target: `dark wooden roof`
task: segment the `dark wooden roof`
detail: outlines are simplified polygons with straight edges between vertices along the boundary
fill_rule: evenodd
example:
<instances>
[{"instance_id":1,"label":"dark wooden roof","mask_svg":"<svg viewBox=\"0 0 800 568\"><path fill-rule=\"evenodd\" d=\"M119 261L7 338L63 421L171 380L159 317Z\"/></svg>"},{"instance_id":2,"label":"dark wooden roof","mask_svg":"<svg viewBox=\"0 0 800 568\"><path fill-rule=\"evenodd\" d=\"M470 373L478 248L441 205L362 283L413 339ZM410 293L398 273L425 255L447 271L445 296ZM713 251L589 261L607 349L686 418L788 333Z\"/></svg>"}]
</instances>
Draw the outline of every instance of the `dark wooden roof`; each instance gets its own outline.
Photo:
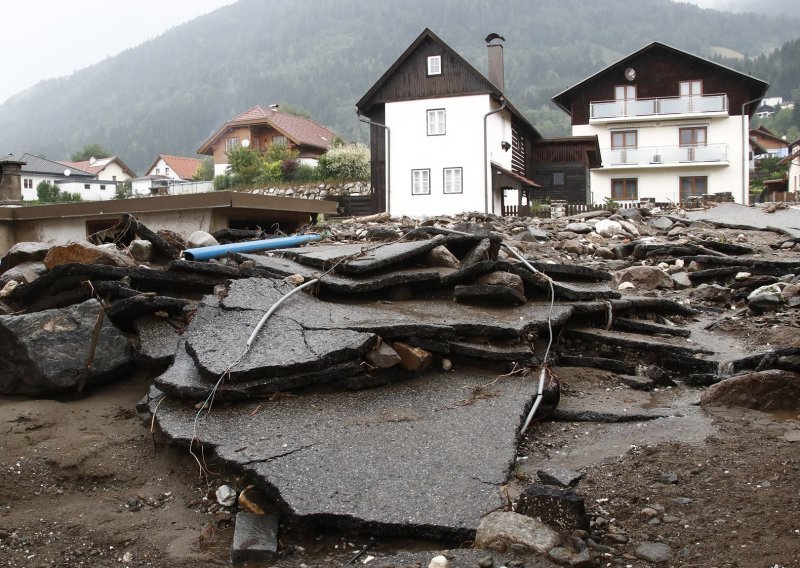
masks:
<instances>
[{"instance_id":1,"label":"dark wooden roof","mask_svg":"<svg viewBox=\"0 0 800 568\"><path fill-rule=\"evenodd\" d=\"M531 145L531 156L536 164L548 163L556 163L579 162L585 163L590 168L598 168L602 166L598 135L576 136L557 138L545 138L538 140Z\"/></svg>"},{"instance_id":2,"label":"dark wooden roof","mask_svg":"<svg viewBox=\"0 0 800 568\"><path fill-rule=\"evenodd\" d=\"M505 98L501 90L427 27L389 68L356 104L358 112L369 116L373 108L384 103L442 97L488 94L499 102ZM506 107L533 139L542 137L535 128L506 98ZM441 55L441 62L442 74L428 77L426 62L428 56Z\"/></svg>"},{"instance_id":3,"label":"dark wooden roof","mask_svg":"<svg viewBox=\"0 0 800 568\"><path fill-rule=\"evenodd\" d=\"M593 84L603 82L611 75L618 74L621 78L624 70L627 66L637 67L635 62L651 54L659 52L677 65L687 65L704 68L710 72L726 75L729 79L745 85L747 93L745 100L732 100L730 110L735 111L737 106L755 99L759 100L764 97L768 88L768 83L720 64L689 53L656 41L621 59L553 97L553 101L568 114L572 115L572 101L582 95L584 91L590 90ZM637 69L636 85L643 79L652 79L645 74L643 78L644 69ZM752 116L758 106L754 103L750 105L749 114ZM664 96L637 93L641 97Z\"/></svg>"}]
</instances>

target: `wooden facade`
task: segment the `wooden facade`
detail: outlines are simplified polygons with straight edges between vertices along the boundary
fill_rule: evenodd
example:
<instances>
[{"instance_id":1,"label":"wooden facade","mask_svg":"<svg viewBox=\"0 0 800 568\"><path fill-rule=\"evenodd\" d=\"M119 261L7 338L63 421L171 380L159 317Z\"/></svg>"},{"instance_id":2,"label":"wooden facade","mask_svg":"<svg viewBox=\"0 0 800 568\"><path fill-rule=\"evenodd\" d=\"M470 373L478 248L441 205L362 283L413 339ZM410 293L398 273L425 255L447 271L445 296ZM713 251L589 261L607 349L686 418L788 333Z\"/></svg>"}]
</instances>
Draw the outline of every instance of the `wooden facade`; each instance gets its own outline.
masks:
<instances>
[{"instance_id":1,"label":"wooden facade","mask_svg":"<svg viewBox=\"0 0 800 568\"><path fill-rule=\"evenodd\" d=\"M680 82L702 79L702 95L728 94L728 115L733 116L742 115L742 105L762 95L765 88L764 82L734 70L659 43L655 42L628 56L580 83L553 97L555 103L572 116L572 125L589 124L590 102L615 100L615 86L634 85L636 89L636 99L679 97ZM625 70L629 68L639 72L632 82L625 77ZM745 109L745 114L752 114L758 102L749 104Z\"/></svg>"},{"instance_id":2,"label":"wooden facade","mask_svg":"<svg viewBox=\"0 0 800 568\"><path fill-rule=\"evenodd\" d=\"M531 165L529 176L539 186L531 194L532 201L562 200L568 203L583 204L591 202L590 169L601 167L599 143L596 136L552 139L542 139L530 145Z\"/></svg>"}]
</instances>

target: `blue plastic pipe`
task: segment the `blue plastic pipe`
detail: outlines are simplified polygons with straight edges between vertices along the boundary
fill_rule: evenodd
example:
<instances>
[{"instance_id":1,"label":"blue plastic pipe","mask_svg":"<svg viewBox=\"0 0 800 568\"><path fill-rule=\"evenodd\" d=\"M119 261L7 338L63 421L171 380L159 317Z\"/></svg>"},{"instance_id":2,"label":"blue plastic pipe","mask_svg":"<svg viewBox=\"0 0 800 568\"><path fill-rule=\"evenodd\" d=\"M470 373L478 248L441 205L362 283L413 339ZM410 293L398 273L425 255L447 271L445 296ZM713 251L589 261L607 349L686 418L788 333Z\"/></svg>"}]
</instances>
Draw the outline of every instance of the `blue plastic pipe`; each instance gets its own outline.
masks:
<instances>
[{"instance_id":1,"label":"blue plastic pipe","mask_svg":"<svg viewBox=\"0 0 800 568\"><path fill-rule=\"evenodd\" d=\"M306 243L321 239L320 235L314 234L301 235L235 243L188 249L184 250L184 258L188 260L196 260L198 261L221 257L230 252L255 252L274 249L295 247Z\"/></svg>"}]
</instances>

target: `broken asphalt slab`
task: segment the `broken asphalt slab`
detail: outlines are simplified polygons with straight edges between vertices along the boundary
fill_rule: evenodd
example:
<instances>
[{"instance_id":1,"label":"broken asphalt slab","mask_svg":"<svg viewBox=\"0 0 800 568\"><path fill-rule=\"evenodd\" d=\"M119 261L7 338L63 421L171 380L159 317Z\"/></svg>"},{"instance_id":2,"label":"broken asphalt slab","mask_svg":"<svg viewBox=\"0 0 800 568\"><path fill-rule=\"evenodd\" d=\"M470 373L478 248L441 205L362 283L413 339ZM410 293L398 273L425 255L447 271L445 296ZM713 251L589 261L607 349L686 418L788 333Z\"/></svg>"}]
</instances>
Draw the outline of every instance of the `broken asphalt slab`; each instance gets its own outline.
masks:
<instances>
[{"instance_id":1,"label":"broken asphalt slab","mask_svg":"<svg viewBox=\"0 0 800 568\"><path fill-rule=\"evenodd\" d=\"M770 228L777 228L786 232L794 237L800 237L800 209L792 208L776 211L772 213L766 213L759 207L751 207L730 203L725 203L706 210L687 212L686 217L691 220L709 221L720 226L743 227L766 230Z\"/></svg>"},{"instance_id":2,"label":"broken asphalt slab","mask_svg":"<svg viewBox=\"0 0 800 568\"><path fill-rule=\"evenodd\" d=\"M150 400L150 407L163 434L175 444L188 445L196 435L194 450L213 451L223 460L258 480L281 505L284 513L301 520L375 534L411 535L451 540L472 538L482 516L506 504L500 491L515 460L518 429L536 393L532 379L508 377L497 380L495 373L463 368L459 373L430 373L409 381L400 388L389 386L354 392L309 393L262 403L264 408L253 414L255 402L213 407L208 414L203 413L195 425L196 410L191 402L159 397Z\"/></svg>"}]
</instances>

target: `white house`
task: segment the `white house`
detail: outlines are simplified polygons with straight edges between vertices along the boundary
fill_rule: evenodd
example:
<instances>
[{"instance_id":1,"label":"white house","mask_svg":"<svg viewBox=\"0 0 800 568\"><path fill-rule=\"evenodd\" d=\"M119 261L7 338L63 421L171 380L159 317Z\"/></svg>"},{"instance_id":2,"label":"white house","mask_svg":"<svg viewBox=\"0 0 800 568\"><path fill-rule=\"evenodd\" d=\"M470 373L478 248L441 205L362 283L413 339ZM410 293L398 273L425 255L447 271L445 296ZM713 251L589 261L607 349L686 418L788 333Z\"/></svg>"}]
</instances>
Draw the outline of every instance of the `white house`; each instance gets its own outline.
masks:
<instances>
[{"instance_id":1,"label":"white house","mask_svg":"<svg viewBox=\"0 0 800 568\"><path fill-rule=\"evenodd\" d=\"M122 160L115 156L103 158L91 158L85 161L77 162L59 161L65 166L71 168L79 169L94 175L99 180L117 182L121 182L135 178L135 174Z\"/></svg>"},{"instance_id":2,"label":"white house","mask_svg":"<svg viewBox=\"0 0 800 568\"><path fill-rule=\"evenodd\" d=\"M600 202L608 198L621 202L653 198L658 202L684 202L695 196L730 192L737 203L746 203L749 199L749 120L767 91L767 83L734 70L655 41L553 97L554 102L572 117L572 135L597 135L600 142L603 167L591 170L591 188L594 202Z\"/></svg>"},{"instance_id":3,"label":"white house","mask_svg":"<svg viewBox=\"0 0 800 568\"><path fill-rule=\"evenodd\" d=\"M213 181L193 181L192 179L202 164L202 160L195 158L161 154L154 160L146 171L144 176L134 179L132 185L133 194L138 195L166 194L173 195L213 191Z\"/></svg>"},{"instance_id":4,"label":"white house","mask_svg":"<svg viewBox=\"0 0 800 568\"><path fill-rule=\"evenodd\" d=\"M789 144L789 154L781 163L789 162L789 168L787 173L788 183L788 191L794 193L796 199L800 198L800 138Z\"/></svg>"},{"instance_id":5,"label":"white house","mask_svg":"<svg viewBox=\"0 0 800 568\"><path fill-rule=\"evenodd\" d=\"M82 170L78 168L66 166L62 163L28 153L10 154L7 158L24 163L21 167L20 182L22 197L24 201L38 200L36 188L43 181L60 186L61 182L69 181L82 184L89 182L95 178L94 174Z\"/></svg>"}]
</instances>

